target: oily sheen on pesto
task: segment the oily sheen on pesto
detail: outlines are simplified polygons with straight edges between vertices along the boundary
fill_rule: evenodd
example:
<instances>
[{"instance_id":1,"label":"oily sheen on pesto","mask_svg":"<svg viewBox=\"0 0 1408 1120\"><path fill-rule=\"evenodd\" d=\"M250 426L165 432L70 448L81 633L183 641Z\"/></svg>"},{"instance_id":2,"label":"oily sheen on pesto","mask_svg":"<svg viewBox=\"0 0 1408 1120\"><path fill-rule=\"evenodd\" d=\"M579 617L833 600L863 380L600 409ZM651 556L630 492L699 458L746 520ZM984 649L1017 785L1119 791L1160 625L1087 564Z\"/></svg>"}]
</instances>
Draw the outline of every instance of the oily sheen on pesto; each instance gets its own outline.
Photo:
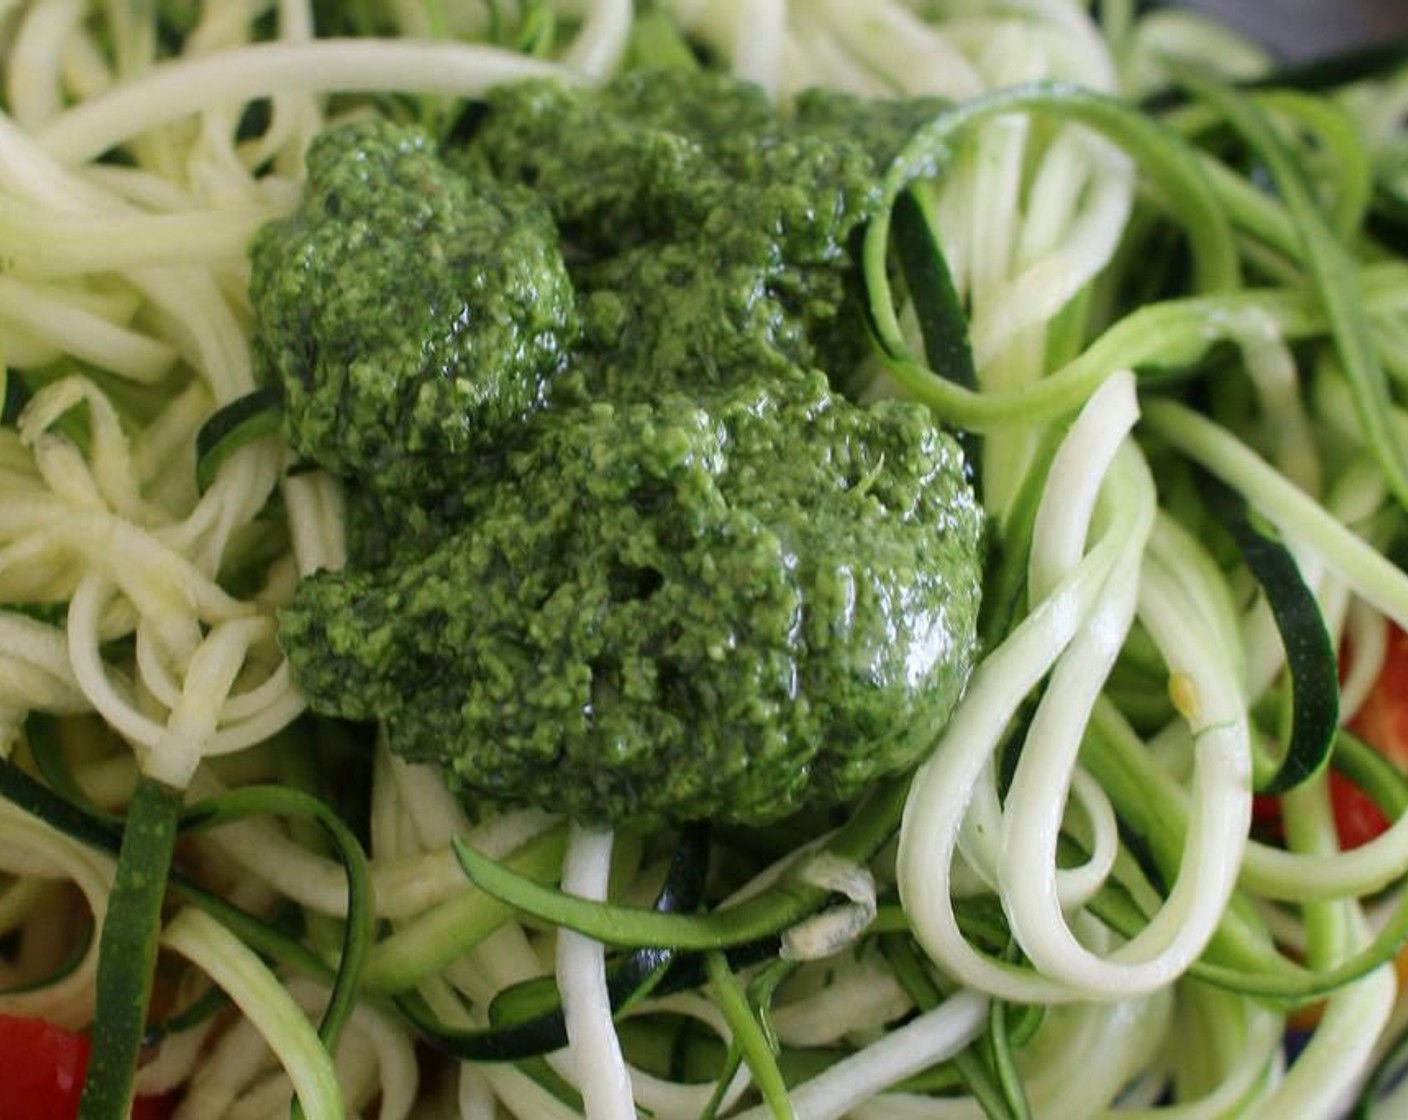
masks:
<instances>
[{"instance_id":1,"label":"oily sheen on pesto","mask_svg":"<svg viewBox=\"0 0 1408 1120\"><path fill-rule=\"evenodd\" d=\"M866 344L855 243L877 202L880 162L923 106L880 105L868 131L862 104L831 96L783 122L755 89L717 76L636 74L590 94L537 83L497 90L466 146L434 154L420 135L391 125L347 129L319 142L304 208L259 241L253 289L267 374L284 382L293 446L347 481L352 550L347 570L306 578L281 618L281 642L314 709L351 719L383 719L393 751L439 764L468 801L543 805L595 823L653 823L705 818L757 823L844 800L922 757L960 694L975 652L983 524L958 447L917 404L847 398ZM372 305L389 338L331 361L320 338L363 340L344 324L340 286ZM378 213L391 207L400 241L381 266L372 241ZM371 438L371 454L348 454L347 444ZM346 434L369 415L371 436ZM319 296L291 309L309 283ZM445 234L485 228L478 241ZM535 283L543 304L524 306Z\"/></svg>"}]
</instances>

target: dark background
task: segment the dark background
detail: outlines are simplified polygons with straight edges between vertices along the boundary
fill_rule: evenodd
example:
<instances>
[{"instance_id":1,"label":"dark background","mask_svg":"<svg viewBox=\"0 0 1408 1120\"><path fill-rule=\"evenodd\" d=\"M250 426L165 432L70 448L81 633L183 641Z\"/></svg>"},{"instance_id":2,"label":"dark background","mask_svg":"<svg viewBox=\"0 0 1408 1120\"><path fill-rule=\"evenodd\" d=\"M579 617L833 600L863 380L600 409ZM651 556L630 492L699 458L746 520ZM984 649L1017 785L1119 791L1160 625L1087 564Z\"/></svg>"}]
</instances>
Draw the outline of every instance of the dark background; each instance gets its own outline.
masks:
<instances>
[{"instance_id":1,"label":"dark background","mask_svg":"<svg viewBox=\"0 0 1408 1120\"><path fill-rule=\"evenodd\" d=\"M1283 58L1298 58L1327 53L1364 43L1408 35L1408 0L1179 0L1182 5L1208 12L1223 21L1247 31Z\"/></svg>"}]
</instances>

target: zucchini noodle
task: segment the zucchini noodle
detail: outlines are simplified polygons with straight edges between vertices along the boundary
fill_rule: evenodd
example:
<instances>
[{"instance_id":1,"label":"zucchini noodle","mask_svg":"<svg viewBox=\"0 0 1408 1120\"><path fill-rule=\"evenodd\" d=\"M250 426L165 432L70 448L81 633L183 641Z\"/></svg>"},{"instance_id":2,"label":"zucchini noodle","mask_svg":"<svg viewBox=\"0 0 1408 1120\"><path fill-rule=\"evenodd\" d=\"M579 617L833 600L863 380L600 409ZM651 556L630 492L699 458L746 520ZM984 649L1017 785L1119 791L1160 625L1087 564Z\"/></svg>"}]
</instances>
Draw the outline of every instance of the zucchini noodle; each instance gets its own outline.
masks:
<instances>
[{"instance_id":1,"label":"zucchini noodle","mask_svg":"<svg viewBox=\"0 0 1408 1120\"><path fill-rule=\"evenodd\" d=\"M584 1107L590 1116L630 1118L635 1112L630 1081L614 1028L606 982L603 944L566 929L559 935L556 958L557 971L573 1073L581 1088ZM608 887L613 835L574 825L563 866L562 888L589 898L604 898Z\"/></svg>"},{"instance_id":2,"label":"zucchini noodle","mask_svg":"<svg viewBox=\"0 0 1408 1120\"><path fill-rule=\"evenodd\" d=\"M865 1120L1398 1116L1408 1011L1392 961L1408 932L1408 739L1395 680L1408 627L1403 457L1408 428L1408 46L1290 69L1206 17L1119 0L249 0L0 0L0 1011L114 1039L113 1000L149 1010L125 1025L139 1094L170 1094L178 1120L405 1119ZM531 77L591 88L632 67L717 68L758 85L784 112L809 87L934 100L932 113L879 176L885 207L855 241L872 338L856 380L864 400L910 395L963 440L990 528L979 660L923 762L850 804L769 827L597 828L562 819L555 808L467 809L433 768L392 755L385 731L311 713L278 643L279 617L303 577L348 563L347 492L291 450L255 361L249 240L300 203L308 146L325 128L382 116L458 137L490 88ZM131 1085L95 1062L83 1115L115 1115ZM933 323L965 324L966 374L934 358ZM159 952L158 980L123 976L112 945ZM134 869L123 858L133 837L175 850L170 868ZM1381 822L1354 836L1352 813Z\"/></svg>"}]
</instances>

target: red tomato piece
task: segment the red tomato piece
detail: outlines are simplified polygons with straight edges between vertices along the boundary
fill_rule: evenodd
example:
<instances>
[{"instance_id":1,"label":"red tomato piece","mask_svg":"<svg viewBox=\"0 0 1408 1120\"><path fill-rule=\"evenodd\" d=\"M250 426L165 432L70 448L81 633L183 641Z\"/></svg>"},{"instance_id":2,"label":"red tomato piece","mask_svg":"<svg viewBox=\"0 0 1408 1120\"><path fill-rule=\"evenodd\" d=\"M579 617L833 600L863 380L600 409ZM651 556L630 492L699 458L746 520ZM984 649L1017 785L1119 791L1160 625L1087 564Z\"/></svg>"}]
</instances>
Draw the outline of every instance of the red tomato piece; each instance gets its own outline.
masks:
<instances>
[{"instance_id":1,"label":"red tomato piece","mask_svg":"<svg viewBox=\"0 0 1408 1120\"><path fill-rule=\"evenodd\" d=\"M1253 798L1252 821L1252 836L1263 842L1280 845L1284 840L1284 829L1281 814L1281 803L1279 795L1257 794Z\"/></svg>"},{"instance_id":2,"label":"red tomato piece","mask_svg":"<svg viewBox=\"0 0 1408 1120\"><path fill-rule=\"evenodd\" d=\"M0 1117L4 1120L74 1120L77 1115L90 1052L88 1036L72 1032L39 1019L0 1015ZM131 1120L168 1120L175 1110L175 1098L168 1095L159 1097L137 1097L132 1105Z\"/></svg>"},{"instance_id":3,"label":"red tomato piece","mask_svg":"<svg viewBox=\"0 0 1408 1120\"><path fill-rule=\"evenodd\" d=\"M1386 831L1389 822L1368 795L1337 771L1329 774L1329 786L1337 833L1341 849L1347 850L1361 846Z\"/></svg>"},{"instance_id":4,"label":"red tomato piece","mask_svg":"<svg viewBox=\"0 0 1408 1120\"><path fill-rule=\"evenodd\" d=\"M1373 688L1349 725L1351 730L1402 770L1408 771L1408 636L1396 626L1390 626L1383 666ZM1332 772L1329 781L1336 822L1342 848L1357 847L1385 831L1390 824L1368 795L1339 773Z\"/></svg>"},{"instance_id":5,"label":"red tomato piece","mask_svg":"<svg viewBox=\"0 0 1408 1120\"><path fill-rule=\"evenodd\" d=\"M0 1115L9 1120L63 1120L76 1116L89 1056L89 1042L87 1038L40 1020L0 1015Z\"/></svg>"}]
</instances>

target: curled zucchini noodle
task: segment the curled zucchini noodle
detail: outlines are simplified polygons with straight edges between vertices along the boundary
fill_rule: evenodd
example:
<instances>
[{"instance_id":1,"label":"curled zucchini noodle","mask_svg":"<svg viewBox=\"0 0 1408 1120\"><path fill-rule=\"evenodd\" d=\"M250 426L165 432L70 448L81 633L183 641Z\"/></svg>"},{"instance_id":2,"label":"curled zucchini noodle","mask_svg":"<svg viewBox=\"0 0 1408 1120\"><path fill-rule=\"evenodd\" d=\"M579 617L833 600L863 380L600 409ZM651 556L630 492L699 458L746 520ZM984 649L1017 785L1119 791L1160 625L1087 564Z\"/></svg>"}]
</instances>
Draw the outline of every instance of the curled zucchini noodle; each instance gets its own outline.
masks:
<instances>
[{"instance_id":1,"label":"curled zucchini noodle","mask_svg":"<svg viewBox=\"0 0 1408 1120\"><path fill-rule=\"evenodd\" d=\"M897 842L862 863L834 855L832 832L724 869L727 911L782 887L830 895L828 904L789 925L768 962L712 952L697 991L611 990L620 957L584 933L528 919L467 880L454 841L577 896L649 906L670 874L664 838L594 831L533 809L470 819L436 774L374 747L365 915L353 903L353 871L313 829L241 814L183 828L180 864L205 886L174 882L160 943L175 966L174 1022L137 1071L139 1092L179 1091L181 1120L304 1116L463 1117L779 1117L778 1084L804 1120L1010 1116L1333 1117L1348 1107L1405 1021L1389 956L1407 928L1408 813L1353 851L1340 851L1323 762L1280 800L1284 844L1254 832L1252 794L1274 775L1296 697L1276 607L1212 536L1197 488L1215 478L1247 503L1250 522L1284 544L1334 643L1353 649L1338 691L1342 724L1370 699L1394 624L1408 629L1408 576L1385 555L1403 533L1388 442L1408 447L1408 415L1393 402L1408 379L1408 269L1400 259L1317 249L1317 229L1353 246L1378 183L1404 182L1408 72L1327 98L1270 94L1247 103L1315 140L1321 209L1309 217L1188 143L1223 121L1206 103L1171 109L1157 127L1126 106L1198 65L1228 78L1255 77L1269 62L1256 48L1192 15L1064 0L566 0L517 3L369 0L376 34L320 39L311 0L191 3L194 24L164 43L148 3L0 0L0 354L6 366L0 473L0 759L42 777L87 816L87 834L0 798L0 1011L87 1026L115 861L99 832L142 774L206 806L251 786L285 782L305 706L276 643L276 615L304 574L344 564L343 498L336 481L298 466L276 433L197 460L206 421L255 392L246 247L255 230L296 205L307 145L324 126L378 112L439 111L517 77L600 83L628 61L648 20L665 20L714 62L786 102L815 84L871 95L930 95L976 108L917 157L920 196L968 322L977 383L957 386L884 347L869 394L912 392L972 437L986 505L1012 605L904 801ZM423 1060L402 1002L470 1040L492 1035L501 997L533 1001L544 973L555 978L564 1042L539 1061ZM376 921L355 1004L332 1029L337 954L360 916ZM1153 391L1146 376L1212 361L1236 367L1206 375L1219 407L1197 412ZM1324 998L1316 1026L1293 1063L1282 1049L1288 1009ZM238 917L296 912L304 944L257 937ZM918 309L887 304L876 313L915 354L924 352ZM1338 283L1363 296L1347 309L1322 295ZM1400 783L1378 778L1381 800L1408 803Z\"/></svg>"}]
</instances>

